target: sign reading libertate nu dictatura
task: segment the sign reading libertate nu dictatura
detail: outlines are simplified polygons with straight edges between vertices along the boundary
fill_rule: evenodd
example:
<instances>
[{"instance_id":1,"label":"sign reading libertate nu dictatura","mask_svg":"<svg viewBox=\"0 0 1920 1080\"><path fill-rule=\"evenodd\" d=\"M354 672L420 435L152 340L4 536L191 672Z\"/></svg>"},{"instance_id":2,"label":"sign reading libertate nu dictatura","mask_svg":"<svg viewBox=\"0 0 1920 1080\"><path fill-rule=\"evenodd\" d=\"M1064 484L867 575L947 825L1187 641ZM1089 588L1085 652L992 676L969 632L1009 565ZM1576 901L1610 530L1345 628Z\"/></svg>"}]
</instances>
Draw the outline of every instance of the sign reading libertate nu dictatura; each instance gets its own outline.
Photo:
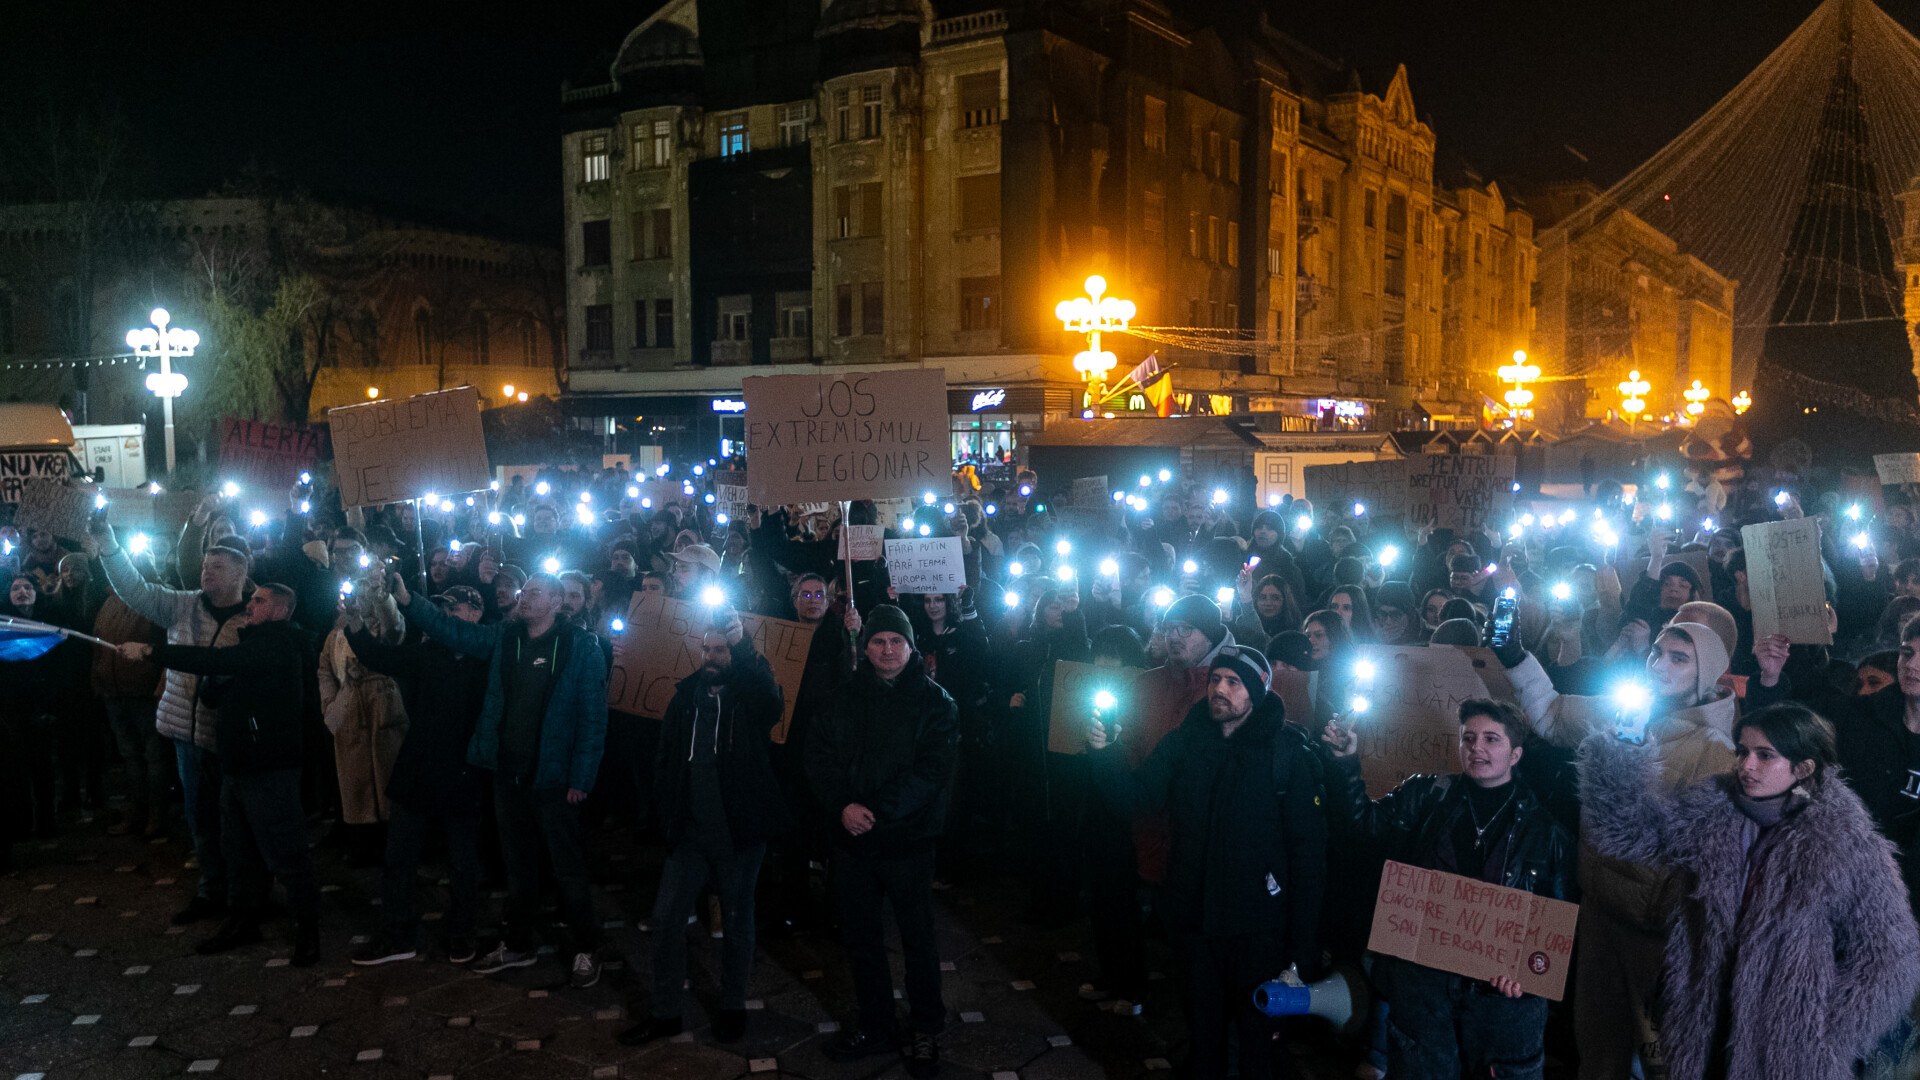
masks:
<instances>
[{"instance_id":1,"label":"sign reading libertate nu dictatura","mask_svg":"<svg viewBox=\"0 0 1920 1080\"><path fill-rule=\"evenodd\" d=\"M929 490L945 492L951 487L951 450L944 372L938 369L753 377L744 379L749 499L758 506L913 496Z\"/></svg>"}]
</instances>

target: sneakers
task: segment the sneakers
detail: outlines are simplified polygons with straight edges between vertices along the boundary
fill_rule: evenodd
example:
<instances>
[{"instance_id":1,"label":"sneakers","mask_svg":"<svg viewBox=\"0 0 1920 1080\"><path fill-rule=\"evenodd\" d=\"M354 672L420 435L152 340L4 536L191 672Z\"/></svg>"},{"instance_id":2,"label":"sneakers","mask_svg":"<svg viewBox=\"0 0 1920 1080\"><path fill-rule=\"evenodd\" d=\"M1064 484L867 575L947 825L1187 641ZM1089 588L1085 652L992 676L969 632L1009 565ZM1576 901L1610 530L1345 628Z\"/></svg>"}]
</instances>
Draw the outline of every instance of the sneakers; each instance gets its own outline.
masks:
<instances>
[{"instance_id":1,"label":"sneakers","mask_svg":"<svg viewBox=\"0 0 1920 1080\"><path fill-rule=\"evenodd\" d=\"M747 1014L746 1010L721 1009L718 1014L712 1028L712 1037L716 1042L728 1043L736 1041L744 1036L747 1024Z\"/></svg>"},{"instance_id":2,"label":"sneakers","mask_svg":"<svg viewBox=\"0 0 1920 1080\"><path fill-rule=\"evenodd\" d=\"M391 962L413 959L417 954L417 948L411 944L402 944L386 934L382 934L356 949L350 957L352 964L359 966L374 966Z\"/></svg>"},{"instance_id":3,"label":"sneakers","mask_svg":"<svg viewBox=\"0 0 1920 1080\"><path fill-rule=\"evenodd\" d=\"M857 1030L844 1033L825 1048L823 1052L828 1059L837 1062L851 1061L877 1054L896 1051L896 1045L892 1038L880 1034Z\"/></svg>"},{"instance_id":4,"label":"sneakers","mask_svg":"<svg viewBox=\"0 0 1920 1080\"><path fill-rule=\"evenodd\" d=\"M571 986L577 989L584 989L596 985L601 977L602 963L590 952L581 952L574 955L571 970Z\"/></svg>"},{"instance_id":5,"label":"sneakers","mask_svg":"<svg viewBox=\"0 0 1920 1080\"><path fill-rule=\"evenodd\" d=\"M634 1025L619 1033L616 1037L618 1042L628 1047L638 1047L654 1041L680 1035L683 1030L683 1022L680 1017L666 1018L654 1017L643 1023Z\"/></svg>"},{"instance_id":6,"label":"sneakers","mask_svg":"<svg viewBox=\"0 0 1920 1080\"><path fill-rule=\"evenodd\" d=\"M533 951L519 952L510 950L503 941L471 969L480 974L490 974L511 968L518 968L531 966L536 963L537 957Z\"/></svg>"},{"instance_id":7,"label":"sneakers","mask_svg":"<svg viewBox=\"0 0 1920 1080\"><path fill-rule=\"evenodd\" d=\"M476 950L473 942L470 938L462 937L449 937L446 942L447 959L452 964L464 964L473 960L476 954Z\"/></svg>"},{"instance_id":8,"label":"sneakers","mask_svg":"<svg viewBox=\"0 0 1920 1080\"><path fill-rule=\"evenodd\" d=\"M939 1055L938 1046L934 1036L916 1032L907 1056L907 1066L909 1074L917 1080L931 1080L939 1074Z\"/></svg>"},{"instance_id":9,"label":"sneakers","mask_svg":"<svg viewBox=\"0 0 1920 1080\"><path fill-rule=\"evenodd\" d=\"M722 909L718 896L708 897L708 921L710 937L714 939L720 939L724 937L724 926Z\"/></svg>"},{"instance_id":10,"label":"sneakers","mask_svg":"<svg viewBox=\"0 0 1920 1080\"><path fill-rule=\"evenodd\" d=\"M1363 1060L1355 1067L1354 1076L1359 1080L1386 1080L1387 1072L1384 1068L1376 1066L1372 1062Z\"/></svg>"},{"instance_id":11,"label":"sneakers","mask_svg":"<svg viewBox=\"0 0 1920 1080\"><path fill-rule=\"evenodd\" d=\"M228 919L213 936L199 943L194 950L201 955L213 955L261 942L262 936L257 919L234 917Z\"/></svg>"},{"instance_id":12,"label":"sneakers","mask_svg":"<svg viewBox=\"0 0 1920 1080\"><path fill-rule=\"evenodd\" d=\"M1111 997L1111 993L1104 985L1089 982L1081 984L1078 990L1078 996L1083 1000L1094 1002L1105 1002Z\"/></svg>"},{"instance_id":13,"label":"sneakers","mask_svg":"<svg viewBox=\"0 0 1920 1080\"><path fill-rule=\"evenodd\" d=\"M228 906L223 902L196 895L187 906L171 917L171 924L177 926L185 926L204 920L214 918L223 918L228 915Z\"/></svg>"}]
</instances>

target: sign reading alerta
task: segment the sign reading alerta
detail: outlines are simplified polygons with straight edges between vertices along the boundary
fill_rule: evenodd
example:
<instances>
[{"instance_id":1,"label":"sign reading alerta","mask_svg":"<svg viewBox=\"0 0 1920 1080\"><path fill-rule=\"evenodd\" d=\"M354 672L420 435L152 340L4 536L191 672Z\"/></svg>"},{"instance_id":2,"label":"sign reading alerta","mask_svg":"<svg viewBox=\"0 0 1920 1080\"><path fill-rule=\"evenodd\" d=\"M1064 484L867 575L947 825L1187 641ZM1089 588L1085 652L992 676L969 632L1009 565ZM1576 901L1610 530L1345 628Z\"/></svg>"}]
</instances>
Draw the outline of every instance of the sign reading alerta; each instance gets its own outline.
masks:
<instances>
[{"instance_id":1,"label":"sign reading alerta","mask_svg":"<svg viewBox=\"0 0 1920 1080\"><path fill-rule=\"evenodd\" d=\"M754 377L743 380L749 497L757 506L914 496L928 490L945 490L950 486L951 458L944 372L936 369L835 374Z\"/></svg>"}]
</instances>

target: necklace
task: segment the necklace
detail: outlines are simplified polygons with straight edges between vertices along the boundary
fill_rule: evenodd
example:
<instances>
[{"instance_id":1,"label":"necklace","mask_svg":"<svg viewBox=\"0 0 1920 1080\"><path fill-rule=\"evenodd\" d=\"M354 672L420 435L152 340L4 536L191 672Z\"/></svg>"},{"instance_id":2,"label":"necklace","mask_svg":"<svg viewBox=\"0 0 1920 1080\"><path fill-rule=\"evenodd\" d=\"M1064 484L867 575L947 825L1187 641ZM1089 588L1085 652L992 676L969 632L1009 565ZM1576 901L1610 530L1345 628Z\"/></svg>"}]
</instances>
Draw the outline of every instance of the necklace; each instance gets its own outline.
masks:
<instances>
[{"instance_id":1,"label":"necklace","mask_svg":"<svg viewBox=\"0 0 1920 1080\"><path fill-rule=\"evenodd\" d=\"M1517 792L1517 786L1509 794L1507 798L1488 819L1485 825L1480 825L1471 796L1467 799L1470 818L1475 831L1474 849L1478 851L1482 849L1484 842L1484 835L1498 820L1512 802Z\"/></svg>"}]
</instances>

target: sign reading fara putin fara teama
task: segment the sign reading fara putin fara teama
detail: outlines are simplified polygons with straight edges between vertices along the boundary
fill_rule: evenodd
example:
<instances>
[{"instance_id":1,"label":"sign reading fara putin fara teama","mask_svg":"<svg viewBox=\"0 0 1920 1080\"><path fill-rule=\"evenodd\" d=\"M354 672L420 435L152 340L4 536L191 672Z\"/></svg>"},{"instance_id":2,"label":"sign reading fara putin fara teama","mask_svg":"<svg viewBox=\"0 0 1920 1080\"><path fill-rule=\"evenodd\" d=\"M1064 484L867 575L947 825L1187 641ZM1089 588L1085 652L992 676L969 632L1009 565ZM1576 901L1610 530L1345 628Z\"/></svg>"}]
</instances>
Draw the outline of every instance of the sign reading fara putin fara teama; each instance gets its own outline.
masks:
<instances>
[{"instance_id":1,"label":"sign reading fara putin fara teama","mask_svg":"<svg viewBox=\"0 0 1920 1080\"><path fill-rule=\"evenodd\" d=\"M944 492L951 487L951 445L943 371L936 369L744 378L749 497L757 506L913 496L929 490Z\"/></svg>"},{"instance_id":2,"label":"sign reading fara putin fara teama","mask_svg":"<svg viewBox=\"0 0 1920 1080\"><path fill-rule=\"evenodd\" d=\"M345 507L380 505L435 494L451 494L486 489L490 480L477 391L470 386L398 399L329 409L336 478Z\"/></svg>"}]
</instances>

